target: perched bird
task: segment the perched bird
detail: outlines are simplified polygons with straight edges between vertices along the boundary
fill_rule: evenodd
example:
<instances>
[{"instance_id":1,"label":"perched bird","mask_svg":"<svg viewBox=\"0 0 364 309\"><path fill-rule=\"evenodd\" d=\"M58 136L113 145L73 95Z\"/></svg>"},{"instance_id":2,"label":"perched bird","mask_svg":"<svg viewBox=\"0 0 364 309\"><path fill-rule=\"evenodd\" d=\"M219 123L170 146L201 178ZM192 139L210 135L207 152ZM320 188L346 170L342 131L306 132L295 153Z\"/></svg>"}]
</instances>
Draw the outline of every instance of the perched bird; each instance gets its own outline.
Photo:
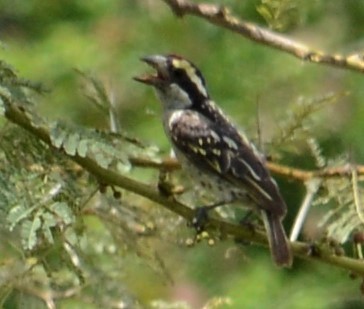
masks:
<instances>
[{"instance_id":1,"label":"perched bird","mask_svg":"<svg viewBox=\"0 0 364 309\"><path fill-rule=\"evenodd\" d=\"M152 55L141 59L156 70L156 74L147 74L133 79L145 84L153 86L162 104L164 130L170 141L177 157L185 171L190 174L192 178L213 194L218 201L217 205L249 200L253 207L261 212L268 236L270 248L273 260L279 266L291 267L292 261L292 255L283 226L282 221L286 214L286 205L274 180L270 175L264 163L264 158L254 147L243 133L239 133L237 129L211 99L206 88L206 83L200 71L194 64L180 56L172 55Z\"/></svg>"}]
</instances>

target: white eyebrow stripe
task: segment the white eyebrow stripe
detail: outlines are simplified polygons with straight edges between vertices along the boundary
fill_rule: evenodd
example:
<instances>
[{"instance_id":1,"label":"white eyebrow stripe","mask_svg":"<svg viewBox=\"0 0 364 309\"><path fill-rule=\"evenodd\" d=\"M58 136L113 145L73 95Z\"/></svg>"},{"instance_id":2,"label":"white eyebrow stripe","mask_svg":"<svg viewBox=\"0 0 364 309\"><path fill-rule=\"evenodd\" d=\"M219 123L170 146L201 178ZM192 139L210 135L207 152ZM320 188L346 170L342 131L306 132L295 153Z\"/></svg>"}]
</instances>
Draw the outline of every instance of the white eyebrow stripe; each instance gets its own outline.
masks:
<instances>
[{"instance_id":1,"label":"white eyebrow stripe","mask_svg":"<svg viewBox=\"0 0 364 309\"><path fill-rule=\"evenodd\" d=\"M199 76L195 73L195 69L191 68L186 71L190 78L193 83L195 84L199 91L201 93L206 97L207 97L207 93L206 89L203 84Z\"/></svg>"},{"instance_id":2,"label":"white eyebrow stripe","mask_svg":"<svg viewBox=\"0 0 364 309\"><path fill-rule=\"evenodd\" d=\"M206 88L205 88L201 79L196 73L196 69L188 62L184 60L177 59L173 59L173 66L177 68L180 68L184 70L191 80L196 86L201 93L206 97L208 96Z\"/></svg>"}]
</instances>

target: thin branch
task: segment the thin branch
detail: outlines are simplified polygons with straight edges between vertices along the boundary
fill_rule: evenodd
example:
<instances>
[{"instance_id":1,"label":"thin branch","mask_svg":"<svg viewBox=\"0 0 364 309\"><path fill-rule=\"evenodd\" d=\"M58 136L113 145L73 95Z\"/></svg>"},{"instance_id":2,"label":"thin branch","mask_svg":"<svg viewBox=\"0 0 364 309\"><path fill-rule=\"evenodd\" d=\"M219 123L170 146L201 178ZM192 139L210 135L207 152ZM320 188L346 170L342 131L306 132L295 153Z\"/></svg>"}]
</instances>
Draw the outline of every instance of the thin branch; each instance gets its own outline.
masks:
<instances>
[{"instance_id":1,"label":"thin branch","mask_svg":"<svg viewBox=\"0 0 364 309\"><path fill-rule=\"evenodd\" d=\"M364 212L362 204L360 198L358 182L358 173L356 169L353 169L352 172L352 180L351 178L353 194L355 206L356 211L359 218L362 223L364 223Z\"/></svg>"},{"instance_id":2,"label":"thin branch","mask_svg":"<svg viewBox=\"0 0 364 309\"><path fill-rule=\"evenodd\" d=\"M54 147L51 141L49 127L37 117L37 125L32 124L32 120L36 115L31 116L22 106L17 106L14 102L10 102L8 98L3 97L5 108L5 115L7 119L23 128L47 144L55 151L64 153L63 155L74 161L103 183L114 185L137 194L157 203L190 221L194 216L194 210L175 200L161 195L159 191L154 188L118 173L113 170L107 169L100 166L93 159L76 155L72 156L59 149ZM311 245L300 242L293 242L291 245L295 255L307 260L316 260L324 263L333 265L364 276L364 263L359 260L343 256L334 255L330 250L321 250L316 247L315 254L311 254ZM224 234L232 236L237 239L241 239L266 246L268 245L266 234L258 231L253 231L249 228L238 224L227 222L219 218L212 218L208 221L207 229L218 231ZM170 161L170 166L176 165Z\"/></svg>"},{"instance_id":3,"label":"thin branch","mask_svg":"<svg viewBox=\"0 0 364 309\"><path fill-rule=\"evenodd\" d=\"M305 183L306 187L306 194L304 199L299 209L299 210L298 214L297 214L289 237L290 241L296 241L298 237L303 225L313 201L315 195L319 189L321 185L321 179L315 179L315 178Z\"/></svg>"},{"instance_id":4,"label":"thin branch","mask_svg":"<svg viewBox=\"0 0 364 309\"><path fill-rule=\"evenodd\" d=\"M163 0L179 18L185 15L193 15L205 19L211 23L230 30L258 43L280 50L296 57L304 61L333 66L339 68L347 69L362 72L364 72L364 57L359 53L353 53L347 56L337 54L333 55L318 51L313 50L309 47L288 37L259 26L252 23L241 20L235 16L226 8L220 5L206 4L201 3L199 4L193 3L187 0Z\"/></svg>"},{"instance_id":5,"label":"thin branch","mask_svg":"<svg viewBox=\"0 0 364 309\"><path fill-rule=\"evenodd\" d=\"M317 178L326 178L347 177L351 177L354 169L358 175L364 175L364 165L354 165L348 164L342 166L311 170L306 170L271 162L266 162L268 169L273 173L290 179L299 181L304 182ZM134 157L130 157L129 159L132 165L136 167L141 167L159 169L164 170L171 171L181 168L177 160L172 158L167 158L161 161L157 161L146 158Z\"/></svg>"},{"instance_id":6,"label":"thin branch","mask_svg":"<svg viewBox=\"0 0 364 309\"><path fill-rule=\"evenodd\" d=\"M43 301L48 309L56 309L57 307L55 301L69 298L73 297L79 293L82 288L78 286L70 288L66 290L62 291L54 291L56 290L37 288L36 284L32 285L19 282L15 286L21 293L26 293Z\"/></svg>"}]
</instances>

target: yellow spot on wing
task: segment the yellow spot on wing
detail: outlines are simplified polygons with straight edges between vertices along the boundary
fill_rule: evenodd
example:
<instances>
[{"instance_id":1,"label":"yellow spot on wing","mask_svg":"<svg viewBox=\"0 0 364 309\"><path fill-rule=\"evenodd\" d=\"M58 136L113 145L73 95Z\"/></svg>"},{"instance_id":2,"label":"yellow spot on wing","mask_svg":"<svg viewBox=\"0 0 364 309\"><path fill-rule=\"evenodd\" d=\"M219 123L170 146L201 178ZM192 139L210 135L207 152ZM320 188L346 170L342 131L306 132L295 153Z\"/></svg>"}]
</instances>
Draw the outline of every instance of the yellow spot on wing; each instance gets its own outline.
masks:
<instances>
[{"instance_id":1,"label":"yellow spot on wing","mask_svg":"<svg viewBox=\"0 0 364 309\"><path fill-rule=\"evenodd\" d=\"M197 147L193 145L189 144L188 146L193 152L197 154L198 153L199 153L205 156L207 154L206 150L200 147Z\"/></svg>"},{"instance_id":2,"label":"yellow spot on wing","mask_svg":"<svg viewBox=\"0 0 364 309\"><path fill-rule=\"evenodd\" d=\"M219 164L218 161L213 160L215 161L213 161L209 160L207 161L210 165L211 166L219 173L221 173L221 169Z\"/></svg>"}]
</instances>

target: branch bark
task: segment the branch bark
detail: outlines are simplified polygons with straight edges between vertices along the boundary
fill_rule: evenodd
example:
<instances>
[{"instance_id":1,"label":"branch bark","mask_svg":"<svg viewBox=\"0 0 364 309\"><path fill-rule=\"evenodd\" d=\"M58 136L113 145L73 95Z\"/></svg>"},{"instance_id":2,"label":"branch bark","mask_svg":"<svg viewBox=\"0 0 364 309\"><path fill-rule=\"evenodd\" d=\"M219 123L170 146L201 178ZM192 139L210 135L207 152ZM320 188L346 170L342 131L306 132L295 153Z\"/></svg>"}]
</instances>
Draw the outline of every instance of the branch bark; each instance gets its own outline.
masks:
<instances>
[{"instance_id":1,"label":"branch bark","mask_svg":"<svg viewBox=\"0 0 364 309\"><path fill-rule=\"evenodd\" d=\"M354 170L359 175L364 175L364 165L359 165L347 164L342 166L323 168L325 169L307 170L301 169L293 167L272 162L266 162L268 169L273 173L280 176L290 179L302 182L306 182L312 179L319 178L325 179L329 178L342 177L351 177ZM146 158L134 157L130 157L129 159L133 166L148 168L160 169L161 170L171 171L181 168L177 160L172 158L167 158L161 161L154 161Z\"/></svg>"},{"instance_id":2,"label":"branch bark","mask_svg":"<svg viewBox=\"0 0 364 309\"><path fill-rule=\"evenodd\" d=\"M359 53L353 53L346 56L338 54L333 55L315 50L302 43L296 41L287 36L280 34L259 26L250 22L244 21L236 17L226 8L220 5L206 4L199 4L193 3L187 0L163 0L172 10L176 16L181 17L185 15L192 15L204 19L213 24L230 30L258 43L274 48L289 54L301 60L360 72L364 72L364 57Z\"/></svg>"},{"instance_id":3,"label":"branch bark","mask_svg":"<svg viewBox=\"0 0 364 309\"><path fill-rule=\"evenodd\" d=\"M194 210L175 200L161 195L159 191L152 187L109 169L104 168L100 166L93 159L86 157L81 157L77 155L69 155L60 149L53 146L51 140L49 128L46 123L41 121L39 117L25 110L23 106L19 105L3 96L5 108L5 116L10 121L26 130L50 146L50 148L57 152L62 151L63 155L77 163L101 182L116 186L135 193L161 205L165 208L183 217L187 220L191 220L194 215ZM318 261L338 267L364 276L364 262L360 260L344 256L339 256L334 254L329 250L321 250L320 247L313 251L311 244L307 244L302 242L292 242L291 244L294 255L301 258L311 261ZM218 231L223 234L232 236L237 239L241 239L268 247L266 235L264 233L257 231L252 232L251 230L240 225L224 221L220 218L210 218L207 227L208 230ZM175 161L170 161L166 166L176 167L177 165ZM37 125L31 123L36 117ZM156 166L158 164L152 163Z\"/></svg>"}]
</instances>

